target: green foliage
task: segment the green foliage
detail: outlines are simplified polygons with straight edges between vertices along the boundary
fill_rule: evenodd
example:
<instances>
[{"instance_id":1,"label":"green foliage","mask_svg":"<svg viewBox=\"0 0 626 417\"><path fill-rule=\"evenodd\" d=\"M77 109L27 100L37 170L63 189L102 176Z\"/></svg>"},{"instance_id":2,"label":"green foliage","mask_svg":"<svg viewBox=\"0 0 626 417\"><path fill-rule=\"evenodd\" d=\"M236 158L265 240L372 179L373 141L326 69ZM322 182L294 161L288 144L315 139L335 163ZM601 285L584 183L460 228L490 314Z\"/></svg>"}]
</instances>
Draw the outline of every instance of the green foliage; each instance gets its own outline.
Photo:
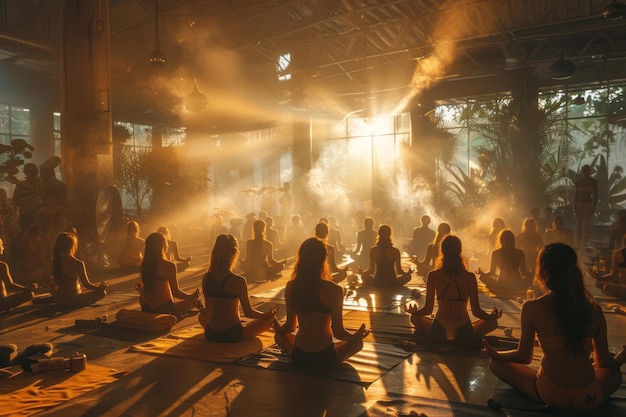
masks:
<instances>
[{"instance_id":1,"label":"green foliage","mask_svg":"<svg viewBox=\"0 0 626 417\"><path fill-rule=\"evenodd\" d=\"M151 149L147 148L137 148L123 147L120 159L121 164L120 175L120 181L123 188L131 197L135 205L136 212L138 216L142 216L143 206L150 197L152 190L148 167L150 159Z\"/></svg>"},{"instance_id":2,"label":"green foliage","mask_svg":"<svg viewBox=\"0 0 626 417\"><path fill-rule=\"evenodd\" d=\"M0 144L0 154L6 155L6 159L0 164L0 180L7 181L15 184L18 181L16 176L19 172L19 167L24 165L26 159L32 158L32 151L34 151L34 147L22 139L13 139L9 145Z\"/></svg>"},{"instance_id":3,"label":"green foliage","mask_svg":"<svg viewBox=\"0 0 626 417\"><path fill-rule=\"evenodd\" d=\"M622 203L626 202L626 178L623 177L623 168L617 165L609 175L608 167L604 154L597 154L590 164L595 173L594 177L598 182L599 201L597 209L601 219L608 219L612 213L620 209Z\"/></svg>"}]
</instances>

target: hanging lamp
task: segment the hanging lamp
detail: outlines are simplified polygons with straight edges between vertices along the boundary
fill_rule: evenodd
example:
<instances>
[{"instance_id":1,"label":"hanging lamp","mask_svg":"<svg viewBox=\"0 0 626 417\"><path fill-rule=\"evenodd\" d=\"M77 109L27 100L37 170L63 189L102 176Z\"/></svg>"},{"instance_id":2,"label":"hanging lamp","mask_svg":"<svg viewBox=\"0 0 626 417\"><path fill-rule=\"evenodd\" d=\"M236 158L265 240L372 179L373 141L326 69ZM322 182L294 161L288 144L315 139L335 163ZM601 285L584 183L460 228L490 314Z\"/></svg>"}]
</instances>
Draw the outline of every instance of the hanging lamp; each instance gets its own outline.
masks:
<instances>
[{"instance_id":1,"label":"hanging lamp","mask_svg":"<svg viewBox=\"0 0 626 417\"><path fill-rule=\"evenodd\" d=\"M192 91L186 96L184 102L185 108L189 111L194 112L198 112L202 111L206 109L208 104L208 99L199 89L198 83L197 79L194 79L194 87Z\"/></svg>"},{"instance_id":2,"label":"hanging lamp","mask_svg":"<svg viewBox=\"0 0 626 417\"><path fill-rule=\"evenodd\" d=\"M166 57L164 53L160 49L158 21L158 0L154 0L155 8L155 50L151 52L148 58L151 67L156 68L161 68L165 65L166 61Z\"/></svg>"},{"instance_id":3,"label":"hanging lamp","mask_svg":"<svg viewBox=\"0 0 626 417\"><path fill-rule=\"evenodd\" d=\"M550 75L552 79L559 80L563 80L571 78L574 74L576 70L576 66L571 60L565 59L563 53L561 53L560 58L552 64L550 65L549 70Z\"/></svg>"},{"instance_id":4,"label":"hanging lamp","mask_svg":"<svg viewBox=\"0 0 626 417\"><path fill-rule=\"evenodd\" d=\"M603 12L603 17L609 20L617 20L623 18L626 13L626 5L616 0L612 0L606 7Z\"/></svg>"}]
</instances>

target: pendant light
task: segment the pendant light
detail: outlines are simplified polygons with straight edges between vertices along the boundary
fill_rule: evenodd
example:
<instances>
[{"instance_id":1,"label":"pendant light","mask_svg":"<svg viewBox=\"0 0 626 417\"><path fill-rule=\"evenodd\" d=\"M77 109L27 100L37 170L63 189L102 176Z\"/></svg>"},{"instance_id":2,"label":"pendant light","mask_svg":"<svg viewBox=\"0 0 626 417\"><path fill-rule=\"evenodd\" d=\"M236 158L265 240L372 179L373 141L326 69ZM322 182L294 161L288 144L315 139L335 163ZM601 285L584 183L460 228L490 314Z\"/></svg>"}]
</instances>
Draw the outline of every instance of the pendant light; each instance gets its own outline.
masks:
<instances>
[{"instance_id":1,"label":"pendant light","mask_svg":"<svg viewBox=\"0 0 626 417\"><path fill-rule=\"evenodd\" d=\"M152 68L163 68L166 62L166 57L164 53L160 49L158 22L158 0L154 0L155 10L155 49L149 56L148 60Z\"/></svg>"}]
</instances>

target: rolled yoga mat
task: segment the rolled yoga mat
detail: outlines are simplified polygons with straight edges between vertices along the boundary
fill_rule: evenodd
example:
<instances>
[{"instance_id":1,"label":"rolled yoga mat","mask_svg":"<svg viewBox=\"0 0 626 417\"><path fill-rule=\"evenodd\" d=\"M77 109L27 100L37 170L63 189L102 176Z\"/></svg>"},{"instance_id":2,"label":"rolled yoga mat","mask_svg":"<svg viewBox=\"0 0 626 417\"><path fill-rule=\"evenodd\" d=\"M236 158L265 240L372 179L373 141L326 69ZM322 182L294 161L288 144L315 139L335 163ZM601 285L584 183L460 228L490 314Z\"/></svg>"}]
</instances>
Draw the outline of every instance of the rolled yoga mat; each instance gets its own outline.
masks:
<instances>
[{"instance_id":1,"label":"rolled yoga mat","mask_svg":"<svg viewBox=\"0 0 626 417\"><path fill-rule=\"evenodd\" d=\"M116 313L116 319L121 327L139 330L161 332L169 330L178 321L175 315L145 312L137 310L122 309Z\"/></svg>"}]
</instances>

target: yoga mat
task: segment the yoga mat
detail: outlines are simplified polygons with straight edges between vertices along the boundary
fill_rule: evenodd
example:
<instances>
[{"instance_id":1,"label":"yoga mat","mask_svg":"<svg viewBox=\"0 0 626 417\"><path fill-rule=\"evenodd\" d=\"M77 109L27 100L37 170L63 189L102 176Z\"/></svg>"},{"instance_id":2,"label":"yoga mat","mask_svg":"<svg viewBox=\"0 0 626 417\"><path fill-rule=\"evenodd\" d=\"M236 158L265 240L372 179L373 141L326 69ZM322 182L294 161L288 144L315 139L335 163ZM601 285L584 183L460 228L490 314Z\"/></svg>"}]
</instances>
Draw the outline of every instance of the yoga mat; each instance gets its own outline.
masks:
<instances>
[{"instance_id":1,"label":"yoga mat","mask_svg":"<svg viewBox=\"0 0 626 417\"><path fill-rule=\"evenodd\" d=\"M355 331L363 324L365 324L366 329L370 330L370 334L364 339L369 342L392 344L399 338L413 338L413 328L409 321L409 316L382 312L350 311L343 315L343 323L345 328L351 331Z\"/></svg>"},{"instance_id":2,"label":"yoga mat","mask_svg":"<svg viewBox=\"0 0 626 417\"><path fill-rule=\"evenodd\" d=\"M423 286L416 285L393 288L379 288L360 285L362 286L350 286L344 290L346 293L344 297L343 306L344 310L369 311L390 311L404 304L412 299L411 291L414 289L419 289L424 292ZM263 292L251 295L251 297L272 300L285 300L285 287L279 287L267 290Z\"/></svg>"},{"instance_id":3,"label":"yoga mat","mask_svg":"<svg viewBox=\"0 0 626 417\"><path fill-rule=\"evenodd\" d=\"M504 408L512 408L531 411L536 411L543 410L547 407L543 403L535 401L525 396L524 394L502 381L498 379L492 399Z\"/></svg>"},{"instance_id":4,"label":"yoga mat","mask_svg":"<svg viewBox=\"0 0 626 417\"><path fill-rule=\"evenodd\" d=\"M96 306L110 305L110 304L126 302L135 301L137 302L137 305L139 305L139 293L134 290L126 292L115 292L109 293L103 298L95 302L93 305Z\"/></svg>"},{"instance_id":5,"label":"yoga mat","mask_svg":"<svg viewBox=\"0 0 626 417\"><path fill-rule=\"evenodd\" d=\"M126 374L126 373L88 363L86 369L80 372L62 371L50 371L38 373L20 372L11 378L2 380L0 384L0 416L30 416L113 382Z\"/></svg>"},{"instance_id":6,"label":"yoga mat","mask_svg":"<svg viewBox=\"0 0 626 417\"><path fill-rule=\"evenodd\" d=\"M389 345L364 342L363 349L344 362L341 366L332 368L312 368L294 366L287 355L276 345L266 348L262 351L236 362L237 365L248 366L280 371L290 372L355 383L365 386L368 386L406 359L410 354L403 350Z\"/></svg>"},{"instance_id":7,"label":"yoga mat","mask_svg":"<svg viewBox=\"0 0 626 417\"><path fill-rule=\"evenodd\" d=\"M146 342L155 338L166 335L171 331L189 326L196 321L196 317L196 313L183 316L172 328L160 332L132 329L127 328L120 326L118 321L114 321L110 323L98 323L97 320L82 320L86 323L82 325L74 325L56 330L59 332L69 334L84 334L136 343ZM193 320L185 320L190 317Z\"/></svg>"},{"instance_id":8,"label":"yoga mat","mask_svg":"<svg viewBox=\"0 0 626 417\"><path fill-rule=\"evenodd\" d=\"M379 400L359 417L448 417L452 416L461 417L503 417L502 412L494 410L485 405L485 406L464 403L452 402L430 398L391 394Z\"/></svg>"},{"instance_id":9,"label":"yoga mat","mask_svg":"<svg viewBox=\"0 0 626 417\"><path fill-rule=\"evenodd\" d=\"M135 290L130 292L117 292L108 294L103 298L90 305L82 306L61 306L54 304L35 304L35 307L40 307L28 312L41 317L54 317L69 313L84 308L90 308L109 305L117 303L127 303L138 300L138 295Z\"/></svg>"},{"instance_id":10,"label":"yoga mat","mask_svg":"<svg viewBox=\"0 0 626 417\"><path fill-rule=\"evenodd\" d=\"M207 341L204 336L204 329L198 325L181 330L165 337L160 337L145 343L133 345L130 351L159 355L165 355L198 360L207 362L230 363L260 351L274 343L274 333L266 332L254 338L234 343L219 343Z\"/></svg>"},{"instance_id":11,"label":"yoga mat","mask_svg":"<svg viewBox=\"0 0 626 417\"><path fill-rule=\"evenodd\" d=\"M548 414L554 416L568 417L572 415L590 417L620 417L626 415L626 400L615 396L611 397L606 401L597 409L593 411L581 413L574 413L570 410L554 408L554 407L547 408L544 404L530 399L507 384L499 380L496 386L492 399L500 405L503 410L511 409L512 410L521 410L541 412L543 415Z\"/></svg>"}]
</instances>

